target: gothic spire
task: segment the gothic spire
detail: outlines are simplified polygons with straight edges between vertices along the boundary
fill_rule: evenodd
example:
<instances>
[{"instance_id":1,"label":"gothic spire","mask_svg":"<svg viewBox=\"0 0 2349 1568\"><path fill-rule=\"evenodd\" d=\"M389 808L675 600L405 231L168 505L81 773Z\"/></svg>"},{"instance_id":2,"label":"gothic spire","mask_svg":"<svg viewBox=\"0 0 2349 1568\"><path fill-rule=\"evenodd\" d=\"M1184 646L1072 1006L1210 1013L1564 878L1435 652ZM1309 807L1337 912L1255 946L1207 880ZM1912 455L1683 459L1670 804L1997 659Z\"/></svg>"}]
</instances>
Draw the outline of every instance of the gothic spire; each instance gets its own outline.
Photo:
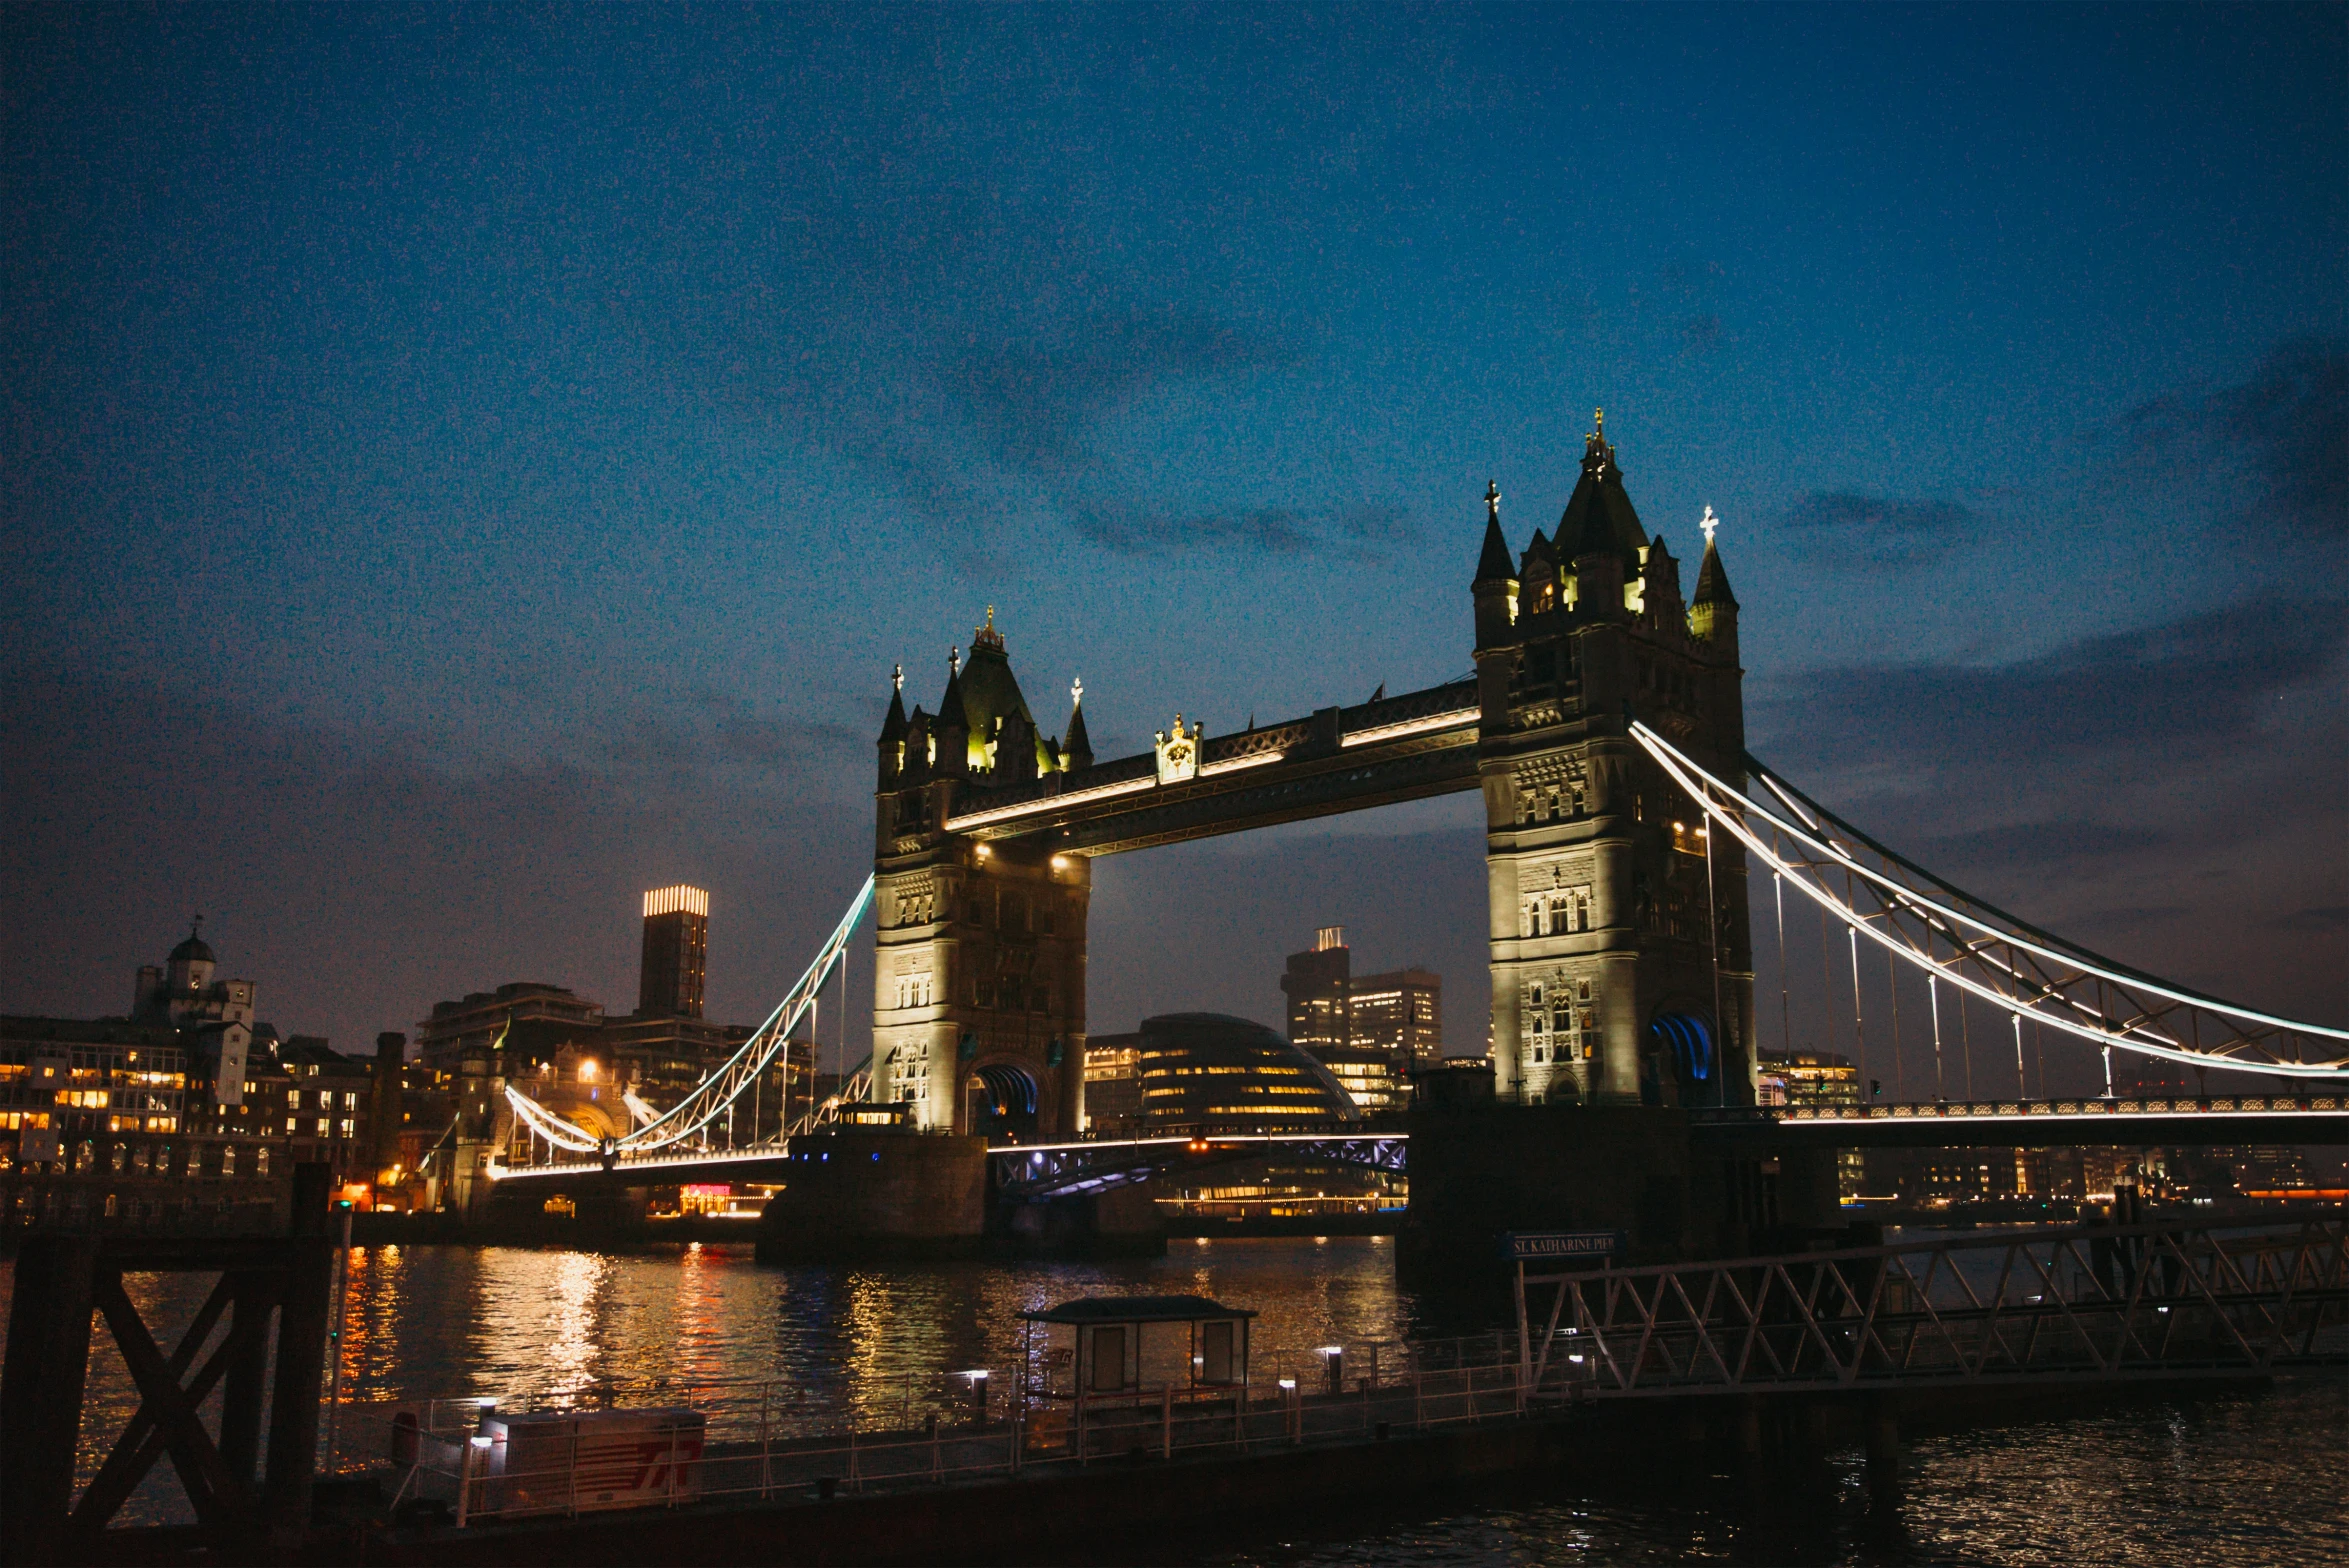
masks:
<instances>
[{"instance_id":1,"label":"gothic spire","mask_svg":"<svg viewBox=\"0 0 2349 1568\"><path fill-rule=\"evenodd\" d=\"M1071 683L1072 709L1062 753L1067 771L1074 772L1090 767L1093 761L1088 732L1082 709L1082 683L1080 678Z\"/></svg>"},{"instance_id":2,"label":"gothic spire","mask_svg":"<svg viewBox=\"0 0 2349 1568\"><path fill-rule=\"evenodd\" d=\"M908 723L902 700L903 673L901 665L893 665L892 676L893 691L880 739L883 743L902 741L907 733Z\"/></svg>"},{"instance_id":3,"label":"gothic spire","mask_svg":"<svg viewBox=\"0 0 2349 1568\"><path fill-rule=\"evenodd\" d=\"M1515 579L1515 568L1499 519L1497 483L1489 481L1486 495L1488 518L1474 583L1503 582Z\"/></svg>"},{"instance_id":4,"label":"gothic spire","mask_svg":"<svg viewBox=\"0 0 2349 1568\"><path fill-rule=\"evenodd\" d=\"M1692 604L1719 604L1733 608L1737 605L1715 541L1708 539L1699 574Z\"/></svg>"}]
</instances>

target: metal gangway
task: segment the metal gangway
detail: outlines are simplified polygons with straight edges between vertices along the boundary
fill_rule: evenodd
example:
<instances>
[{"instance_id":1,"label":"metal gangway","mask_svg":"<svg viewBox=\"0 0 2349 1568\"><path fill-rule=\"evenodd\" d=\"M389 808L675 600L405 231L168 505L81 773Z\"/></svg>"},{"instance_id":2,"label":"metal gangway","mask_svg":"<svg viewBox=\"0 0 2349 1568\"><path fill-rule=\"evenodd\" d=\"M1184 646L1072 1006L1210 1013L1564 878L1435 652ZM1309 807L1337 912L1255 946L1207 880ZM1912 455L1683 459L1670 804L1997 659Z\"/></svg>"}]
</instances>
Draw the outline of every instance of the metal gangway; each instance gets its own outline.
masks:
<instances>
[{"instance_id":1,"label":"metal gangway","mask_svg":"<svg viewBox=\"0 0 2349 1568\"><path fill-rule=\"evenodd\" d=\"M2328 1216L2285 1229L2170 1221L1962 1235L1738 1260L1535 1274L1520 1265L1517 1296L1528 1399L1559 1401L1918 1388L2265 1377L2285 1370L2349 1367L2349 1220Z\"/></svg>"}]
</instances>

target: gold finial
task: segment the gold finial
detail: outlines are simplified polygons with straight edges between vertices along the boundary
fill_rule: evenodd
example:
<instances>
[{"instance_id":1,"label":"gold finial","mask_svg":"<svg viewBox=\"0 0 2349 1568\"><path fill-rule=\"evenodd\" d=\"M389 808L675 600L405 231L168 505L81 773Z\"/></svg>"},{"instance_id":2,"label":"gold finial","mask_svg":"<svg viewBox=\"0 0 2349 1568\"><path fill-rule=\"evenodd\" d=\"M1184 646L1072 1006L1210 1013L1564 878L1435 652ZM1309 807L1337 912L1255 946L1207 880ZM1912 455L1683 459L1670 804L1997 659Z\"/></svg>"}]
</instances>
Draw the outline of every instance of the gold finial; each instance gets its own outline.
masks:
<instances>
[{"instance_id":1,"label":"gold finial","mask_svg":"<svg viewBox=\"0 0 2349 1568\"><path fill-rule=\"evenodd\" d=\"M1603 436L1603 408L1594 408L1594 434Z\"/></svg>"},{"instance_id":2,"label":"gold finial","mask_svg":"<svg viewBox=\"0 0 2349 1568\"><path fill-rule=\"evenodd\" d=\"M902 665L898 663L893 663L892 676L893 690L901 693L904 679Z\"/></svg>"},{"instance_id":3,"label":"gold finial","mask_svg":"<svg viewBox=\"0 0 2349 1568\"><path fill-rule=\"evenodd\" d=\"M1488 505L1488 518L1497 519L1499 494L1496 481L1488 479L1488 487L1485 495Z\"/></svg>"},{"instance_id":4,"label":"gold finial","mask_svg":"<svg viewBox=\"0 0 2349 1568\"><path fill-rule=\"evenodd\" d=\"M1073 679L1071 689L1072 707L1081 706L1083 688L1081 676Z\"/></svg>"},{"instance_id":5,"label":"gold finial","mask_svg":"<svg viewBox=\"0 0 2349 1568\"><path fill-rule=\"evenodd\" d=\"M958 675L960 658L958 645L950 648L950 678Z\"/></svg>"},{"instance_id":6,"label":"gold finial","mask_svg":"<svg viewBox=\"0 0 2349 1568\"><path fill-rule=\"evenodd\" d=\"M994 623L994 606L990 603L986 608L986 629L992 630Z\"/></svg>"}]
</instances>

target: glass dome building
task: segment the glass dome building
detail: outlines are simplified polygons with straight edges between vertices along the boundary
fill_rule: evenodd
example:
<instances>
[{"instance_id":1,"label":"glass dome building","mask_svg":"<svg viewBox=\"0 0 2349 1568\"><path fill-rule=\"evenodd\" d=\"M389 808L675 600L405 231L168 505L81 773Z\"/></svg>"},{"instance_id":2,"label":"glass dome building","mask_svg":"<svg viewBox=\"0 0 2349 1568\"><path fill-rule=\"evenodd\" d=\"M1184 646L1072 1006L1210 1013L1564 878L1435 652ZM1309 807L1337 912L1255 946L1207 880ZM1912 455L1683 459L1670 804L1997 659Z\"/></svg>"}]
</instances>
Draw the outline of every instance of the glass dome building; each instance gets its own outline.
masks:
<instances>
[{"instance_id":1,"label":"glass dome building","mask_svg":"<svg viewBox=\"0 0 2349 1568\"><path fill-rule=\"evenodd\" d=\"M1360 1113L1337 1078L1322 1064L1270 1028L1247 1020L1209 1013L1181 1013L1148 1018L1141 1025L1137 1063L1144 1135L1211 1131L1232 1132L1309 1131L1335 1128L1360 1121Z\"/></svg>"}]
</instances>

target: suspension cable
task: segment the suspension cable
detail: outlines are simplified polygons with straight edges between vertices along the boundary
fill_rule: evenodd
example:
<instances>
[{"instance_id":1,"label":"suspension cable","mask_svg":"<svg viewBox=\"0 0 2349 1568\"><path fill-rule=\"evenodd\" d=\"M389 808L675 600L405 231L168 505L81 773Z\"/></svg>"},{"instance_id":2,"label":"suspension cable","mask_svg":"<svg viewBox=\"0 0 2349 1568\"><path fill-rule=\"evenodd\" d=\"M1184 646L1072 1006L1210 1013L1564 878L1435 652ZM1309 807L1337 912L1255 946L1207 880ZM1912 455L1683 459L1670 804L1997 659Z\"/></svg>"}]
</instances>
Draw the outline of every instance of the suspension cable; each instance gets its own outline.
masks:
<instances>
[{"instance_id":1,"label":"suspension cable","mask_svg":"<svg viewBox=\"0 0 2349 1568\"><path fill-rule=\"evenodd\" d=\"M856 928L872 901L876 881L869 875L817 957L767 1019L719 1069L707 1076L671 1109L618 1139L599 1140L508 1085L505 1095L516 1116L551 1144L576 1152L614 1156L649 1153L700 1136L705 1142L712 1127L780 1056L788 1079L788 1039L811 1009L817 993L841 959Z\"/></svg>"},{"instance_id":2,"label":"suspension cable","mask_svg":"<svg viewBox=\"0 0 2349 1568\"><path fill-rule=\"evenodd\" d=\"M1965 1062L1966 1076L1966 1097L1969 1104L1975 1103L1975 1098L1970 1041L1970 1014L1967 1007L1967 996L1961 988L1957 997L1961 1015L1961 1053Z\"/></svg>"},{"instance_id":3,"label":"suspension cable","mask_svg":"<svg viewBox=\"0 0 2349 1568\"><path fill-rule=\"evenodd\" d=\"M1791 1056L1789 980L1783 897L1783 874L1773 871L1773 883L1780 965L1782 1030L1782 1051Z\"/></svg>"},{"instance_id":4,"label":"suspension cable","mask_svg":"<svg viewBox=\"0 0 2349 1568\"><path fill-rule=\"evenodd\" d=\"M1946 1101L1946 1085L1943 1064L1942 1038L1938 1005L1938 976L1928 975L1929 1005L1931 1013L1937 1101Z\"/></svg>"},{"instance_id":5,"label":"suspension cable","mask_svg":"<svg viewBox=\"0 0 2349 1568\"><path fill-rule=\"evenodd\" d=\"M1864 1105L1872 1103L1873 1095L1868 1086L1865 1043L1857 946L1857 926L1846 926L1850 944L1850 962L1854 1011L1855 1049Z\"/></svg>"},{"instance_id":6,"label":"suspension cable","mask_svg":"<svg viewBox=\"0 0 2349 1568\"><path fill-rule=\"evenodd\" d=\"M1705 771L1646 725L1634 722L1631 734L1706 813L1779 871L1793 874L1798 889L1844 922L1854 939L1861 930L1899 957L1952 981L1964 1002L1971 995L2080 1038L2191 1065L2304 1077L2337 1077L2349 1070L2349 1058L2313 1062L2296 1053L2290 1059L2258 1037L2234 1028L2232 1042L2216 1050L2198 1045L2202 1010L2275 1027L2292 1035L2349 1041L2349 1031L2299 1023L2192 993L2115 966L1998 911L1882 848L1778 780L1754 758L1746 763L1797 820L1784 819ZM2113 983L2137 1015L2117 1018L2075 992L2089 977ZM1929 894L1861 861L1823 825L1830 821L1839 832L1930 886ZM2134 989L2188 1010L2180 1024L2197 1043L2191 1048L2152 1026L2177 1009L2142 1002L2129 994ZM1764 823L1823 860L1798 866L1756 830ZM1864 879L1888 918L1882 925L1858 908L1855 878ZM1827 871L1842 870L1848 886L1840 899L1823 882ZM1950 944L1953 956L1941 959L1929 949L1935 940ZM2263 1061L2228 1052L2260 1052L2277 1059Z\"/></svg>"}]
</instances>

